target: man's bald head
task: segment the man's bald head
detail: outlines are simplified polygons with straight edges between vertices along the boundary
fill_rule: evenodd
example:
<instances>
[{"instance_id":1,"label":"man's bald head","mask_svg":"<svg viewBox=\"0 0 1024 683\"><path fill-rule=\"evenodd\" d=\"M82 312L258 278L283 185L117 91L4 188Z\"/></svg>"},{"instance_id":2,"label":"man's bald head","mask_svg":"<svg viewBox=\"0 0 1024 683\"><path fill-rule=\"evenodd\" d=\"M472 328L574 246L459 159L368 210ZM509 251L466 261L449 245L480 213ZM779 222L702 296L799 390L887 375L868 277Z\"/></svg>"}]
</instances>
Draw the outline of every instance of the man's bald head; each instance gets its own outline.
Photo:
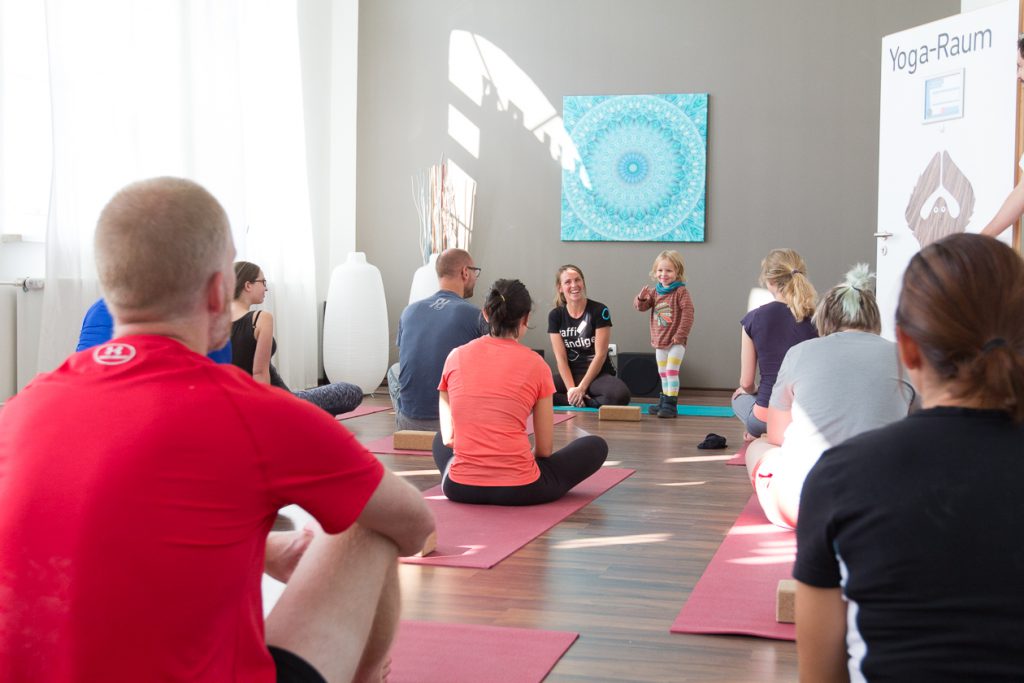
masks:
<instances>
[{"instance_id":1,"label":"man's bald head","mask_svg":"<svg viewBox=\"0 0 1024 683\"><path fill-rule=\"evenodd\" d=\"M125 187L110 200L100 215L95 236L95 257L101 286L111 309L120 322L133 322L175 318L191 313L200 303L210 278L230 264L233 254L227 215L217 200L204 188L191 180L162 177L137 182Z\"/></svg>"},{"instance_id":2,"label":"man's bald head","mask_svg":"<svg viewBox=\"0 0 1024 683\"><path fill-rule=\"evenodd\" d=\"M464 298L472 297L477 277L480 271L474 265L474 260L468 251L457 248L449 248L439 254L435 266L440 288L454 292Z\"/></svg>"}]
</instances>

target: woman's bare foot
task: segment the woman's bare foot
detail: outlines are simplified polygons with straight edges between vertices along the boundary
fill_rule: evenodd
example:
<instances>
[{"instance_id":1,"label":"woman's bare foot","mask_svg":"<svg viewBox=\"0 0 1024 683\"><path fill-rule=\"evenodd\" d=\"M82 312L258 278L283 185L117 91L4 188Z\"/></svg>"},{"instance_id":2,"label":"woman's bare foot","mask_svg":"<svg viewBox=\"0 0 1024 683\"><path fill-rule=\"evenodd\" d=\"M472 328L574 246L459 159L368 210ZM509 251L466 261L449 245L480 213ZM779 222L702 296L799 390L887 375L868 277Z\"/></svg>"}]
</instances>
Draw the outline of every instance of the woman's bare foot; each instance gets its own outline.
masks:
<instances>
[{"instance_id":1,"label":"woman's bare foot","mask_svg":"<svg viewBox=\"0 0 1024 683\"><path fill-rule=\"evenodd\" d=\"M755 441L757 437L752 436L752 435L745 431L743 435L743 441L746 442L750 442Z\"/></svg>"}]
</instances>

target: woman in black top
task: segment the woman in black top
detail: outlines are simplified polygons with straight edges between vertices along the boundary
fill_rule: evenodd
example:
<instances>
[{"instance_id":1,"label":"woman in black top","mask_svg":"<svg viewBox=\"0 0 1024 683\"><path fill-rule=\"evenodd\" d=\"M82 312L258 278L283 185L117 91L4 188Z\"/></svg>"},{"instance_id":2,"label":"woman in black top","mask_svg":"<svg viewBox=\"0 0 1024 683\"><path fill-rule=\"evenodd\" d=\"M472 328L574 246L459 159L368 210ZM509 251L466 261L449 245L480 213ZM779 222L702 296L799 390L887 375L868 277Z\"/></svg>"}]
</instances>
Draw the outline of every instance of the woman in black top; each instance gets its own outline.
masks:
<instances>
[{"instance_id":1,"label":"woman in black top","mask_svg":"<svg viewBox=\"0 0 1024 683\"><path fill-rule=\"evenodd\" d=\"M623 381L618 378L608 356L612 325L608 308L599 302L587 299L585 280L582 272L578 266L567 264L558 269L555 284L555 308L550 311L548 330L557 367L554 379L556 390L553 404L595 407L602 405L629 405L630 391Z\"/></svg>"},{"instance_id":2,"label":"woman in black top","mask_svg":"<svg viewBox=\"0 0 1024 683\"><path fill-rule=\"evenodd\" d=\"M1020 492L1024 464L1024 262L1012 249L989 237L960 233L931 244L912 258L904 276L896 317L898 350L910 379L920 392L923 409L887 427L862 434L826 451L808 475L802 491L798 529L796 627L801 680L1024 681L1024 549L1024 497Z\"/></svg>"},{"instance_id":3,"label":"woman in black top","mask_svg":"<svg viewBox=\"0 0 1024 683\"><path fill-rule=\"evenodd\" d=\"M241 261L234 264L236 280L232 310L232 326L231 335L232 363L252 375L256 381L290 391L271 362L271 358L276 351L273 315L267 311L251 310L252 306L263 304L268 290L266 278L259 266L249 262ZM362 392L359 387L346 383L335 383L304 391L294 392L297 397L315 404L333 415L337 415L354 410L362 401Z\"/></svg>"}]
</instances>

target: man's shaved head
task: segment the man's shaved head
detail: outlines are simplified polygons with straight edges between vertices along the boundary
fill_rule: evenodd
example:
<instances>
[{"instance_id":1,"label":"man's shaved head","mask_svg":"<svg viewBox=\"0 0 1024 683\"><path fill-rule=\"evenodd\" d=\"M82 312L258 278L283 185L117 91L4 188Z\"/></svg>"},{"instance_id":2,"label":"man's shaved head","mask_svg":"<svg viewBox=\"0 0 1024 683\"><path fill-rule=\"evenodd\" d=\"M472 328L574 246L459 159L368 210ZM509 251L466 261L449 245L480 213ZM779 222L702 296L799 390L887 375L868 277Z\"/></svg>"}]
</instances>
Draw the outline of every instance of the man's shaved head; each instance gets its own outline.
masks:
<instances>
[{"instance_id":1,"label":"man's shaved head","mask_svg":"<svg viewBox=\"0 0 1024 683\"><path fill-rule=\"evenodd\" d=\"M95 236L95 258L101 286L112 311L121 322L177 317L190 312L200 303L206 285L214 274L223 270L225 262L230 263L233 253L227 215L217 200L201 186L190 180L168 177L160 177L134 183L119 191L108 203L100 215Z\"/></svg>"}]
</instances>

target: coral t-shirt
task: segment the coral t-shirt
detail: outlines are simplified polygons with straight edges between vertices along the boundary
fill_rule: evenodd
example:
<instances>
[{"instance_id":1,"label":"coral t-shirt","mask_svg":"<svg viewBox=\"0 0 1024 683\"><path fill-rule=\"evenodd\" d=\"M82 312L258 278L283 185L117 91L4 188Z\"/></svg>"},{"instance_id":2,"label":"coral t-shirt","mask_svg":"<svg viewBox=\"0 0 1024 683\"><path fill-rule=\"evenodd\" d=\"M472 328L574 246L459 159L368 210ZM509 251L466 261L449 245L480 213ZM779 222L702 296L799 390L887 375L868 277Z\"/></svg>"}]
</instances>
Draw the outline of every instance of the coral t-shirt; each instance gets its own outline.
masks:
<instances>
[{"instance_id":1,"label":"coral t-shirt","mask_svg":"<svg viewBox=\"0 0 1024 683\"><path fill-rule=\"evenodd\" d=\"M454 424L454 457L449 473L450 480L461 484L483 486L519 486L537 481L539 473L526 431L527 421L539 399L555 393L551 370L537 353L513 339L487 337L477 339L454 349L446 360L438 389L448 393Z\"/></svg>"},{"instance_id":2,"label":"coral t-shirt","mask_svg":"<svg viewBox=\"0 0 1024 683\"><path fill-rule=\"evenodd\" d=\"M129 336L74 354L56 371L40 376L7 404L0 417L0 680L273 682L277 676L264 639L260 588L266 538L279 507L296 502L311 513L329 534L342 531L356 519L383 477L382 465L324 411L275 388L262 386L234 366L218 365L166 336Z\"/></svg>"}]
</instances>

